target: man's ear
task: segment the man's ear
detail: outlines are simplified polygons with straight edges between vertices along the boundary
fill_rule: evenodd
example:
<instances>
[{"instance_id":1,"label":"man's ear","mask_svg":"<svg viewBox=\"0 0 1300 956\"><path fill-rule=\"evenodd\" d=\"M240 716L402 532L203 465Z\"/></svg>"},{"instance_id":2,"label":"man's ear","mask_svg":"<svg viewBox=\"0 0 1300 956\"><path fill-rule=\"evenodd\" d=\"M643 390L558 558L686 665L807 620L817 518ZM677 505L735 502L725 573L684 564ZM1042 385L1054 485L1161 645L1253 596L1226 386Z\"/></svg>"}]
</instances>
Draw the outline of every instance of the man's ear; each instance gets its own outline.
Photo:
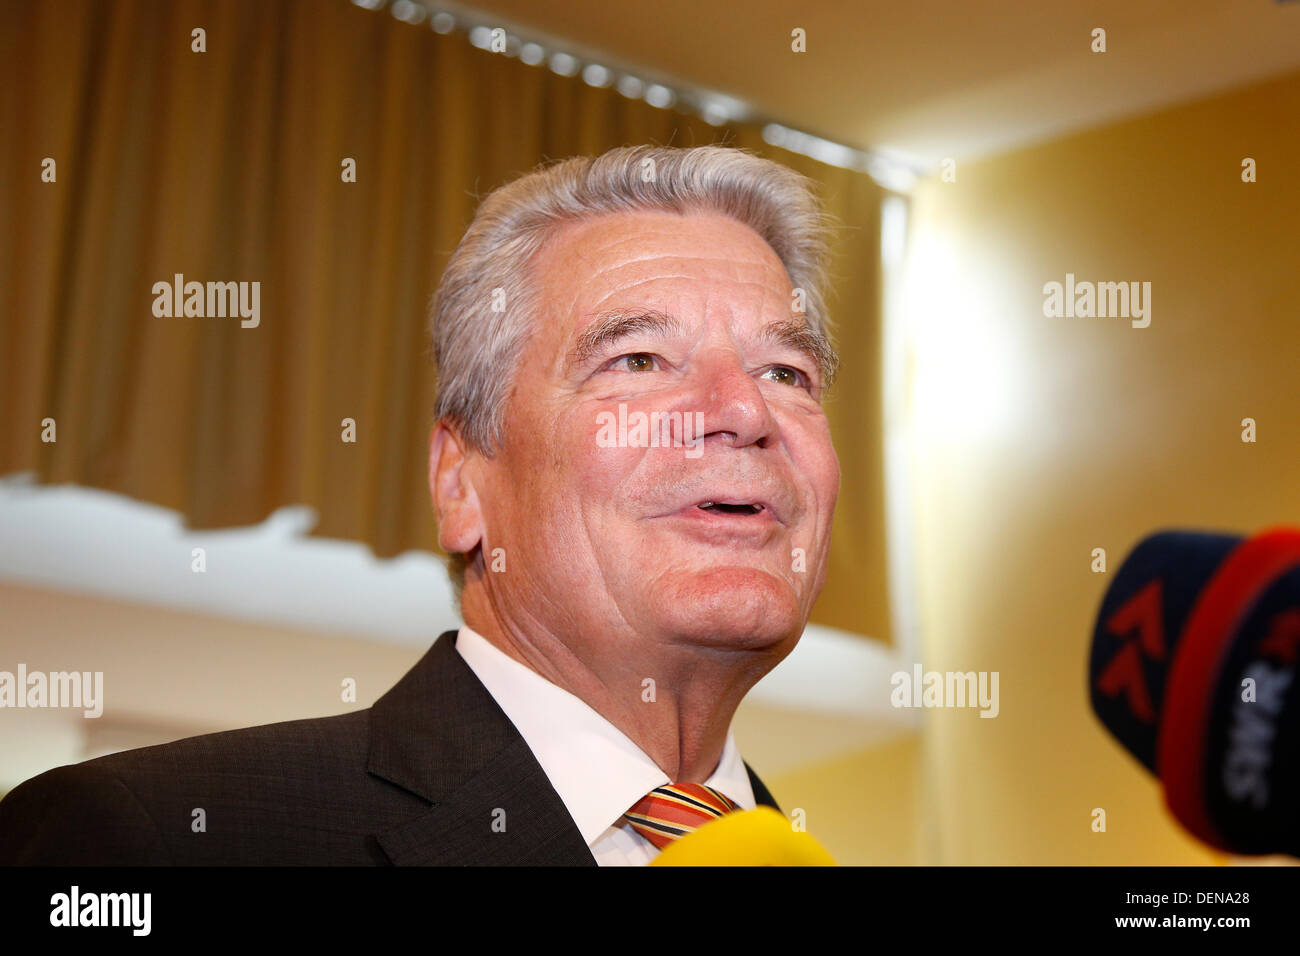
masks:
<instances>
[{"instance_id":1,"label":"man's ear","mask_svg":"<svg viewBox=\"0 0 1300 956\"><path fill-rule=\"evenodd\" d=\"M457 428L446 420L437 422L431 437L429 465L430 490L438 522L439 546L445 553L470 553L482 540L484 535L483 522L477 491L472 480L474 470L471 459L480 457L472 450L468 450Z\"/></svg>"}]
</instances>

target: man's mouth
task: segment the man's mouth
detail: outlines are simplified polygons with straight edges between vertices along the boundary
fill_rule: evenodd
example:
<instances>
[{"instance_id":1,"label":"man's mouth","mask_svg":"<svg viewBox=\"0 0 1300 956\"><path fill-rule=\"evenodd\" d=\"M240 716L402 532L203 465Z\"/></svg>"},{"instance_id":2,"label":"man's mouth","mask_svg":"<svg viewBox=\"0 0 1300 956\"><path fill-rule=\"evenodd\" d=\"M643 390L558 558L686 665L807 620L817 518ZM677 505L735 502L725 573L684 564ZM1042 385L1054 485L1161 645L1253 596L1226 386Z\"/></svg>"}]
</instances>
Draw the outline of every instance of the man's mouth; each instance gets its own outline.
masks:
<instances>
[{"instance_id":1,"label":"man's mouth","mask_svg":"<svg viewBox=\"0 0 1300 956\"><path fill-rule=\"evenodd\" d=\"M672 514L679 520L684 520L683 528L692 529L691 533L702 534L707 541L718 543L725 541L769 544L783 524L783 516L770 499L760 499L752 492L739 492L731 497L712 497L685 505Z\"/></svg>"},{"instance_id":2,"label":"man's mouth","mask_svg":"<svg viewBox=\"0 0 1300 956\"><path fill-rule=\"evenodd\" d=\"M741 515L755 515L765 510L765 506L760 503L746 502L738 503L707 501L699 504L695 507L714 514Z\"/></svg>"}]
</instances>

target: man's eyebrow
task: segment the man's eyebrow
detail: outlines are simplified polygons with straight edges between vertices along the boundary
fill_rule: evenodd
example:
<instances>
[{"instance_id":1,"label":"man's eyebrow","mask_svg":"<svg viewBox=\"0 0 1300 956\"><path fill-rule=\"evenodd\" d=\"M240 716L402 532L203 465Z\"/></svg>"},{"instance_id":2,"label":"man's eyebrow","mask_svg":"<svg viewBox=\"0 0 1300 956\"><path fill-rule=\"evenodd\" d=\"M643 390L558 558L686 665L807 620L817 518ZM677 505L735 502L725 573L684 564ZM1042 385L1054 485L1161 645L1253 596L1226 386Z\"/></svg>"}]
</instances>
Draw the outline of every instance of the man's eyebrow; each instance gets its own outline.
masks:
<instances>
[{"instance_id":1,"label":"man's eyebrow","mask_svg":"<svg viewBox=\"0 0 1300 956\"><path fill-rule=\"evenodd\" d=\"M800 322L786 319L770 323L761 329L758 337L760 341L779 344L804 353L818 366L823 378L823 387L829 387L838 368L839 358L833 346L825 335Z\"/></svg>"},{"instance_id":2,"label":"man's eyebrow","mask_svg":"<svg viewBox=\"0 0 1300 956\"><path fill-rule=\"evenodd\" d=\"M583 330L570 350L567 363L570 368L581 366L619 340L638 333L664 334L679 331L681 326L675 317L667 313L650 309L619 309L599 313L593 321Z\"/></svg>"}]
</instances>

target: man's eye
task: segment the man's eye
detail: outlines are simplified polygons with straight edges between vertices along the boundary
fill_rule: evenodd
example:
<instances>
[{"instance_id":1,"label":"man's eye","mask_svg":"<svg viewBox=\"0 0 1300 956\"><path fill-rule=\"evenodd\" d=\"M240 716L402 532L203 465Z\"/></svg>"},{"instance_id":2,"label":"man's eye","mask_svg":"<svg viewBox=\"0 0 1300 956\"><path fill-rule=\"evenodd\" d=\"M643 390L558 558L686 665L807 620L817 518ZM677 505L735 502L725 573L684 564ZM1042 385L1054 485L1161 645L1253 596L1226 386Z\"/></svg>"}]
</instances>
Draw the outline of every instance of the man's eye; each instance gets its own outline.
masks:
<instances>
[{"instance_id":1,"label":"man's eye","mask_svg":"<svg viewBox=\"0 0 1300 956\"><path fill-rule=\"evenodd\" d=\"M619 357L615 365L621 364L624 369L631 372L652 371L655 366L654 357L648 353L634 353Z\"/></svg>"},{"instance_id":2,"label":"man's eye","mask_svg":"<svg viewBox=\"0 0 1300 956\"><path fill-rule=\"evenodd\" d=\"M779 382L797 387L805 387L804 375L797 370L787 366L776 366L765 371L763 375Z\"/></svg>"}]
</instances>

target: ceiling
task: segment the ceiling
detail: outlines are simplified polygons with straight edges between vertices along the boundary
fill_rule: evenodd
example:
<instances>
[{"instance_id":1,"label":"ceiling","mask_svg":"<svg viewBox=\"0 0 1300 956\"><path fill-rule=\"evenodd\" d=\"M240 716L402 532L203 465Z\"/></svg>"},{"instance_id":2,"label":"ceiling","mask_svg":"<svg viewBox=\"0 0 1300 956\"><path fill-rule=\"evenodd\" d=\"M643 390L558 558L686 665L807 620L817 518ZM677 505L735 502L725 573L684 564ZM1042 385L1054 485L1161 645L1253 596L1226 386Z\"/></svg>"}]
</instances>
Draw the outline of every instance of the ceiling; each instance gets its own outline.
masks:
<instances>
[{"instance_id":1,"label":"ceiling","mask_svg":"<svg viewBox=\"0 0 1300 956\"><path fill-rule=\"evenodd\" d=\"M472 5L484 23L516 28L526 39L551 40L574 54L604 54L606 65L641 69L646 78L676 81L742 99L767 118L860 149L877 151L926 170L946 157L970 160L1300 69L1300 0L979 0L821 0L815 3L774 0L658 0L652 4L611 3L607 0L477 0ZM1091 31L1098 26L1106 29L1107 53L1093 54ZM791 53L791 30L805 29L807 53Z\"/></svg>"}]
</instances>

